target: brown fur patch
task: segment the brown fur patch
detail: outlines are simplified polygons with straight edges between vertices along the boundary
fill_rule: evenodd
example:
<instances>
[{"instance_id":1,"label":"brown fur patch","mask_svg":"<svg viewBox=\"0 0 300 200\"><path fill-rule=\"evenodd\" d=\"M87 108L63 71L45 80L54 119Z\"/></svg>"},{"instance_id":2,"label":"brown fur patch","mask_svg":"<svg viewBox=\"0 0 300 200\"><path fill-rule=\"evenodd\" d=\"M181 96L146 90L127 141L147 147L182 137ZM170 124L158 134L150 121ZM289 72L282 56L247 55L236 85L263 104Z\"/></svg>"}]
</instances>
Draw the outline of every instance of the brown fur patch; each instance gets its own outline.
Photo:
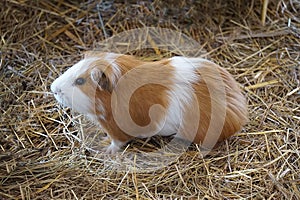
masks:
<instances>
[{"instance_id":1,"label":"brown fur patch","mask_svg":"<svg viewBox=\"0 0 300 200\"><path fill-rule=\"evenodd\" d=\"M248 115L245 98L242 94L236 82L228 72L223 68L209 62L204 62L202 67L198 69L198 72L200 79L198 83L193 85L198 102L200 117L198 130L196 135L190 135L192 132L188 130L191 123L195 123L192 116L196 116L197 109L191 110L195 114L185 113L184 118L185 128L182 132L184 138L199 144L203 143L205 136L209 144L214 144L214 141L221 141L229 137L241 129L248 119ZM217 132L208 132L210 125L213 130L217 130L217 126L221 126L221 135ZM221 96L215 95L210 92L214 92L216 94L221 93L224 88L225 90L225 95L223 100ZM215 109L220 111L220 113L212 113L213 109L212 106L216 106ZM222 116L222 109L225 109L224 116ZM223 87L217 84L220 83L224 83ZM218 121L212 121L213 114L215 119ZM222 125L223 119L225 124ZM222 107L224 104L226 107Z\"/></svg>"}]
</instances>

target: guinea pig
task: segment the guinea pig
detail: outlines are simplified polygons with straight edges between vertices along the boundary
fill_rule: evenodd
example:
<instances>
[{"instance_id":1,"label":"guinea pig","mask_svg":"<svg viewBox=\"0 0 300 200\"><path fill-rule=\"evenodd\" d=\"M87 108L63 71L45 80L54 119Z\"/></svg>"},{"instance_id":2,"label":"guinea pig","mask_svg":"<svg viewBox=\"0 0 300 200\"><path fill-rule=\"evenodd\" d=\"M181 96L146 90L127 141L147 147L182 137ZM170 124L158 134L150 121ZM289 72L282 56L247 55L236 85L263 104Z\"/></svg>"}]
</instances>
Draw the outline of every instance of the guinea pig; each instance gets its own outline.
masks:
<instances>
[{"instance_id":1,"label":"guinea pig","mask_svg":"<svg viewBox=\"0 0 300 200\"><path fill-rule=\"evenodd\" d=\"M227 70L208 60L200 58L192 58L177 56L152 62L146 62L129 55L91 51L85 53L84 58L66 71L52 83L51 90L59 103L87 116L102 127L111 139L111 143L105 153L114 153L135 137L146 138L157 134L164 136L173 135L178 138L206 146L211 146L229 137L241 129L248 119L246 100L237 83Z\"/></svg>"}]
</instances>

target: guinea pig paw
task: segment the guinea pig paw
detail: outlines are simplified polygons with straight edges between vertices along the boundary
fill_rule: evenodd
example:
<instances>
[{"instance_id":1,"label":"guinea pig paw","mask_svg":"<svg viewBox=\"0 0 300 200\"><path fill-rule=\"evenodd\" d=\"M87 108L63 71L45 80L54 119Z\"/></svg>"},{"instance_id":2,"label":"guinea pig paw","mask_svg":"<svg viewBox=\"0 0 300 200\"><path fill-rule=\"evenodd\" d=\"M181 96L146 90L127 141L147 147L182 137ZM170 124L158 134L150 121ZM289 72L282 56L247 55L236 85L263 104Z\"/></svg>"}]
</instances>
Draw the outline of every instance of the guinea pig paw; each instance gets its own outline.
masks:
<instances>
[{"instance_id":1,"label":"guinea pig paw","mask_svg":"<svg viewBox=\"0 0 300 200\"><path fill-rule=\"evenodd\" d=\"M120 149L121 148L113 143L112 143L105 149L105 153L108 154L113 154L117 153Z\"/></svg>"},{"instance_id":2,"label":"guinea pig paw","mask_svg":"<svg viewBox=\"0 0 300 200\"><path fill-rule=\"evenodd\" d=\"M108 136L105 136L101 137L101 140L104 142L110 142L111 140L112 139Z\"/></svg>"}]
</instances>

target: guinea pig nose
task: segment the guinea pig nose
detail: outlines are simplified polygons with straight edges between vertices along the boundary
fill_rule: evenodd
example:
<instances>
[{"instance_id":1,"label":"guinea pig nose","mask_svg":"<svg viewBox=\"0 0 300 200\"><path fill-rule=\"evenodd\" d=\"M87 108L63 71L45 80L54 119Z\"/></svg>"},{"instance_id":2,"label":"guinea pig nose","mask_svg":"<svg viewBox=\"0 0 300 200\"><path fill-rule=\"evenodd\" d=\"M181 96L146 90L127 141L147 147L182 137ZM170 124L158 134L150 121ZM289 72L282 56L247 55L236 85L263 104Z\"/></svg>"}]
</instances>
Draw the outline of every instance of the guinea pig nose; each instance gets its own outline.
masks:
<instances>
[{"instance_id":1,"label":"guinea pig nose","mask_svg":"<svg viewBox=\"0 0 300 200\"><path fill-rule=\"evenodd\" d=\"M61 93L61 89L57 88L55 92L55 94L60 93Z\"/></svg>"},{"instance_id":2,"label":"guinea pig nose","mask_svg":"<svg viewBox=\"0 0 300 200\"><path fill-rule=\"evenodd\" d=\"M52 85L51 86L51 91L55 94L57 94L61 92L61 89Z\"/></svg>"}]
</instances>

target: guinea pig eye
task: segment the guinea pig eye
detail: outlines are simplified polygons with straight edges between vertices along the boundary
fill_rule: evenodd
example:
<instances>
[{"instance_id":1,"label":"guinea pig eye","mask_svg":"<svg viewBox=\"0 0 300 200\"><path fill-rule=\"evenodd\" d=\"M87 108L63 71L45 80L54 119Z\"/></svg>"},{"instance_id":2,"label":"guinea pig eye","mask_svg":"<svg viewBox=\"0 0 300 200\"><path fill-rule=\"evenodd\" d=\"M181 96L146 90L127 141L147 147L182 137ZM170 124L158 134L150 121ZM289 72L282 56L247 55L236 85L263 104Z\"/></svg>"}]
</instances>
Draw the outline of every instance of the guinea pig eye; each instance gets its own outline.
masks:
<instances>
[{"instance_id":1,"label":"guinea pig eye","mask_svg":"<svg viewBox=\"0 0 300 200\"><path fill-rule=\"evenodd\" d=\"M77 78L75 81L75 85L83 85L84 84L86 80L85 79L80 77L81 78Z\"/></svg>"}]
</instances>

